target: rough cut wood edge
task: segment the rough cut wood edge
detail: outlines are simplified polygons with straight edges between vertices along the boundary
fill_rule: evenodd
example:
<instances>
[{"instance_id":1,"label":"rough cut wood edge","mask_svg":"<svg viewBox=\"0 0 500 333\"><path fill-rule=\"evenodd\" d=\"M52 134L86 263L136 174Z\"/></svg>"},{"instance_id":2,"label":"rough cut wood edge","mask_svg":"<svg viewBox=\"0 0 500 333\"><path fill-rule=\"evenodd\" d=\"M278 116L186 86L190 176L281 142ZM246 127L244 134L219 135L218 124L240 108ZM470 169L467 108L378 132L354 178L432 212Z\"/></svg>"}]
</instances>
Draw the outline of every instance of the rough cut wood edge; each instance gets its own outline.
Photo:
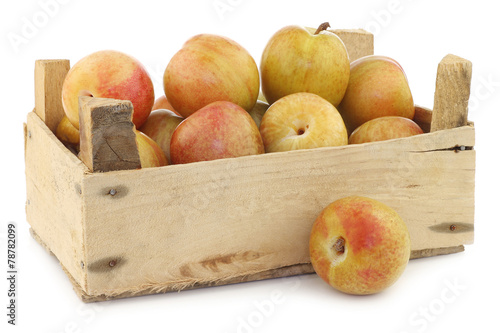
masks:
<instances>
[{"instance_id":1,"label":"rough cut wood edge","mask_svg":"<svg viewBox=\"0 0 500 333\"><path fill-rule=\"evenodd\" d=\"M351 62L365 56L374 54L374 35L371 33L362 29L329 29L328 31L335 33L344 43L348 52L350 62Z\"/></svg>"},{"instance_id":2,"label":"rough cut wood edge","mask_svg":"<svg viewBox=\"0 0 500 333\"><path fill-rule=\"evenodd\" d=\"M47 125L54 134L60 121L64 115L61 96L62 86L67 73L70 68L70 64L69 60L37 60L35 63L35 110L38 115Z\"/></svg>"},{"instance_id":3,"label":"rough cut wood edge","mask_svg":"<svg viewBox=\"0 0 500 333\"><path fill-rule=\"evenodd\" d=\"M215 283L194 285L183 289L176 289L172 287L168 288L162 288L161 292L158 292L158 286L149 286L142 290L125 292L119 294L101 295L96 296L87 294L68 271L61 262L60 264L62 269L68 277L77 295L82 301L86 303L106 301L124 298L143 296L156 294L160 293L177 292L184 290L190 290L208 287L220 286L246 282L258 281L276 278L289 277L306 274L314 274L314 269L310 263L300 264L270 270L256 274L243 276L229 280L221 281ZM464 245L453 247L421 250L417 251L411 251L410 260L434 256L452 254L464 251ZM47 245L31 227L30 234L49 254L55 256Z\"/></svg>"},{"instance_id":4,"label":"rough cut wood edge","mask_svg":"<svg viewBox=\"0 0 500 333\"><path fill-rule=\"evenodd\" d=\"M468 116L468 102L470 94L470 89L472 73L472 62L454 55L449 54L439 63L437 72L433 111L430 131L435 131L463 126L467 124Z\"/></svg>"},{"instance_id":5,"label":"rough cut wood edge","mask_svg":"<svg viewBox=\"0 0 500 333\"><path fill-rule=\"evenodd\" d=\"M198 284L180 289L178 289L173 286L164 287L160 286L151 286L139 291L132 291L108 295L103 294L97 296L89 295L69 276L75 291L82 301L86 303L107 301L124 298L134 297L173 292L179 292L185 290L191 290L210 287L229 285L238 283L259 281L278 278L290 277L307 274L315 274L314 269L310 263L304 263L273 269L256 274L246 275L239 277L220 281L212 283ZM459 246L411 251L410 260L435 256L452 254L464 251L464 245ZM62 267L67 274L66 270Z\"/></svg>"},{"instance_id":6,"label":"rough cut wood edge","mask_svg":"<svg viewBox=\"0 0 500 333\"><path fill-rule=\"evenodd\" d=\"M55 136L37 114L30 112L27 117L26 134L25 166L26 180L26 218L32 229L36 231L60 261L81 285L85 285L85 274L80 265L85 259L82 223L82 202L81 198L82 184L82 179L86 169L82 162L65 147Z\"/></svg>"},{"instance_id":7,"label":"rough cut wood edge","mask_svg":"<svg viewBox=\"0 0 500 333\"><path fill-rule=\"evenodd\" d=\"M141 168L141 164L136 140L135 127L132 121L133 107L130 101L102 98L97 98L85 96L81 96L79 100L80 140L80 158L92 172L106 172L116 170L132 170Z\"/></svg>"},{"instance_id":8,"label":"rough cut wood edge","mask_svg":"<svg viewBox=\"0 0 500 333\"><path fill-rule=\"evenodd\" d=\"M429 257L433 256L444 255L462 252L466 249L463 245L459 245L457 246L448 247L432 248L428 249L416 250L411 252L410 259L416 259Z\"/></svg>"}]
</instances>

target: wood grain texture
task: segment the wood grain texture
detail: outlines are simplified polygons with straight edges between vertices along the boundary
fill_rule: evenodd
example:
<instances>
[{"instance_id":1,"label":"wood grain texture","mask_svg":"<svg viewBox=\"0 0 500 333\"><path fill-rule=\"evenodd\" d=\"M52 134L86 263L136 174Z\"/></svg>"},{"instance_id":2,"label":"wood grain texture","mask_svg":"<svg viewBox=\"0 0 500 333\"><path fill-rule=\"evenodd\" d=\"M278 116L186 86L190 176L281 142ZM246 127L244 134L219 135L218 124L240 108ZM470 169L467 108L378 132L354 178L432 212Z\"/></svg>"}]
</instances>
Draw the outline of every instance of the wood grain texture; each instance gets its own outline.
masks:
<instances>
[{"instance_id":1,"label":"wood grain texture","mask_svg":"<svg viewBox=\"0 0 500 333\"><path fill-rule=\"evenodd\" d=\"M104 98L96 98L85 96L81 96L79 101L80 137L80 158L92 172L104 172L116 170L122 170L139 169L141 165L139 154L136 142L135 127L132 121L133 107L130 101L117 100Z\"/></svg>"},{"instance_id":2,"label":"wood grain texture","mask_svg":"<svg viewBox=\"0 0 500 333\"><path fill-rule=\"evenodd\" d=\"M116 299L141 296L155 294L159 293L176 292L183 290L187 290L226 285L245 282L258 281L266 279L286 277L314 273L314 269L310 263L306 263L273 269L259 273L250 275L243 275L239 277L206 284L196 284L190 287L183 289L175 289L175 285L164 287L159 291L158 286L151 286L141 290L127 291L117 294L110 294L90 295L86 293L64 266L61 264L62 269L67 275L70 280L76 293L82 301L87 303L105 301ZM451 254L464 251L464 245L454 247L418 250L411 252L410 259L415 259L433 256ZM48 246L36 233L31 227L30 234L49 254L54 255Z\"/></svg>"},{"instance_id":3,"label":"wood grain texture","mask_svg":"<svg viewBox=\"0 0 500 333\"><path fill-rule=\"evenodd\" d=\"M430 131L435 131L463 126L467 124L468 108L468 102L470 94L470 90L472 71L472 62L454 55L449 54L439 63L437 73L432 120Z\"/></svg>"},{"instance_id":4,"label":"wood grain texture","mask_svg":"<svg viewBox=\"0 0 500 333\"><path fill-rule=\"evenodd\" d=\"M114 260L117 264L108 266L88 276L87 295L111 295L144 290L157 285L157 290L190 288L194 285L215 284L244 275L256 274L286 266L309 263L308 239L311 226L321 210L332 201L345 196L357 194L377 199L394 208L407 223L412 241L412 251L427 251L434 248L450 248L473 242L473 229L463 233L437 232L432 227L444 223L474 224L474 186L475 150L454 151L456 146L474 147L474 127L465 127L376 143L269 154L158 168L87 175L84 179L84 232L87 243L87 267ZM115 195L108 194L113 188Z\"/></svg>"},{"instance_id":5,"label":"wood grain texture","mask_svg":"<svg viewBox=\"0 0 500 333\"><path fill-rule=\"evenodd\" d=\"M37 114L47 125L54 134L58 125L64 114L62 103L61 94L62 86L67 73L70 68L70 64L69 60L37 60L35 63L35 110Z\"/></svg>"},{"instance_id":6,"label":"wood grain texture","mask_svg":"<svg viewBox=\"0 0 500 333\"><path fill-rule=\"evenodd\" d=\"M334 33L341 38L345 45L348 52L350 62L365 56L374 54L374 38L373 34L369 32L362 29L331 29L327 30Z\"/></svg>"},{"instance_id":7,"label":"wood grain texture","mask_svg":"<svg viewBox=\"0 0 500 333\"><path fill-rule=\"evenodd\" d=\"M27 116L25 164L27 198L26 207L26 219L39 236L80 285L85 286L85 276L80 264L85 259L85 250L83 234L82 209L83 204L81 192L83 175L88 170L77 157L67 150L64 146L36 114L32 112Z\"/></svg>"}]
</instances>

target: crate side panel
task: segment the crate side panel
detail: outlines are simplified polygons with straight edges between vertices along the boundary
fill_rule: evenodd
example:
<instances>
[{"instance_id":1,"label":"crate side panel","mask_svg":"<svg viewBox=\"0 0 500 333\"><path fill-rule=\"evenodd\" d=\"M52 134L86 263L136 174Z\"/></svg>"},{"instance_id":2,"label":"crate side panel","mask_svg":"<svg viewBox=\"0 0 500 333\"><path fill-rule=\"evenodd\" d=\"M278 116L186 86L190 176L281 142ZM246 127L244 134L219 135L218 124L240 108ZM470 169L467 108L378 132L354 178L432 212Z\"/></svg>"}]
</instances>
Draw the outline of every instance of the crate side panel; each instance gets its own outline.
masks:
<instances>
[{"instance_id":1,"label":"crate side panel","mask_svg":"<svg viewBox=\"0 0 500 333\"><path fill-rule=\"evenodd\" d=\"M26 217L28 222L47 248L53 253L72 276L74 280L83 285L84 281L84 271L81 266L84 257L83 246L82 211L81 186L83 174L85 169L80 161L70 152L62 144L35 113L31 112L28 116L26 130L25 165L27 192Z\"/></svg>"},{"instance_id":2,"label":"crate side panel","mask_svg":"<svg viewBox=\"0 0 500 333\"><path fill-rule=\"evenodd\" d=\"M84 180L84 230L87 242L88 294L96 296L101 294L112 295L149 289L162 290L181 289L201 284L218 283L281 267L309 262L308 239L311 226L321 210L332 201L348 195L365 195L385 202L401 214L409 226L413 250L456 246L472 242L473 230L462 230L453 236L431 229L444 223L471 224L473 215L474 151L469 150L458 153L448 149L457 145L473 146L474 137L473 128L465 127L457 130L444 131L380 143L282 153L140 170L91 175ZM461 205L463 209L458 213L455 208Z\"/></svg>"}]
</instances>

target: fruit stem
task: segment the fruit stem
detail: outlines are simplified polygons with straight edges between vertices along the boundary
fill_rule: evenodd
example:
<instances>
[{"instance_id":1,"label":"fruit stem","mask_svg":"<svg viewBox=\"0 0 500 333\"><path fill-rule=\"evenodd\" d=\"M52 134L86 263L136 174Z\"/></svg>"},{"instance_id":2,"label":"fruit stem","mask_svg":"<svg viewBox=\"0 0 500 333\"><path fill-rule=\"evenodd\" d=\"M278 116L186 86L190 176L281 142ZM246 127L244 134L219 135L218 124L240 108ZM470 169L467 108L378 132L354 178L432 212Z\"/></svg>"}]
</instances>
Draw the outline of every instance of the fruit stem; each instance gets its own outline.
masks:
<instances>
[{"instance_id":1,"label":"fruit stem","mask_svg":"<svg viewBox=\"0 0 500 333\"><path fill-rule=\"evenodd\" d=\"M343 254L345 250L345 239L341 237L339 238L338 238L334 245L334 249L336 250L338 254Z\"/></svg>"},{"instance_id":2,"label":"fruit stem","mask_svg":"<svg viewBox=\"0 0 500 333\"><path fill-rule=\"evenodd\" d=\"M322 31L327 30L325 29L330 28L330 26L329 22L325 22L321 24L320 24L316 31L315 31L314 35L316 35L320 33Z\"/></svg>"}]
</instances>

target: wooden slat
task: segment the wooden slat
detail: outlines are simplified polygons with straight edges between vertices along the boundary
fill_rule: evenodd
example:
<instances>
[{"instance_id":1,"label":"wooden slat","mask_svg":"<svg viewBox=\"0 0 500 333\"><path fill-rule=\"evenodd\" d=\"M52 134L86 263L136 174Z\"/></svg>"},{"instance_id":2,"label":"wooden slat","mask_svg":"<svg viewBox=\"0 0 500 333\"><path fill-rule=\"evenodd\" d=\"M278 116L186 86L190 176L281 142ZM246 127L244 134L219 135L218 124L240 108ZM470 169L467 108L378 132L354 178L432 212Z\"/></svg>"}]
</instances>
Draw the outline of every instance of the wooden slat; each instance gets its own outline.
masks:
<instances>
[{"instance_id":1,"label":"wooden slat","mask_svg":"<svg viewBox=\"0 0 500 333\"><path fill-rule=\"evenodd\" d=\"M46 124L51 131L55 133L57 127L64 114L61 97L62 86L67 73L70 68L70 64L69 60L37 60L35 63L35 109L36 113Z\"/></svg>"},{"instance_id":2,"label":"wooden slat","mask_svg":"<svg viewBox=\"0 0 500 333\"><path fill-rule=\"evenodd\" d=\"M82 178L87 169L79 159L68 150L64 146L36 114L32 112L28 114L25 135L26 146L25 157L26 185L27 189L26 216L28 222L50 250L80 285L85 286L85 273L81 266L85 259L82 216Z\"/></svg>"},{"instance_id":3,"label":"wooden slat","mask_svg":"<svg viewBox=\"0 0 500 333\"><path fill-rule=\"evenodd\" d=\"M116 170L122 170L139 169L141 165L138 149L136 142L136 135L134 131L135 127L132 121L133 109L132 103L129 101L81 96L79 101L80 137L80 158L92 172L104 172Z\"/></svg>"},{"instance_id":4,"label":"wooden slat","mask_svg":"<svg viewBox=\"0 0 500 333\"><path fill-rule=\"evenodd\" d=\"M468 102L470 94L470 90L472 71L472 62L454 55L449 54L439 63L437 73L432 120L430 131L435 131L463 126L467 124L468 108Z\"/></svg>"},{"instance_id":5,"label":"wooden slat","mask_svg":"<svg viewBox=\"0 0 500 333\"><path fill-rule=\"evenodd\" d=\"M315 273L311 263L306 263L273 269L256 274L244 275L238 277L225 280L221 280L211 283L198 283L184 289L194 289L233 284L238 283L268 279L293 276L298 275ZM119 294L115 293L111 294L89 295L62 264L62 269L67 275L73 285L75 291L82 301L87 303L105 301L122 298L135 297L152 294L179 291L174 284L168 285L159 290L158 286L152 285L149 287L145 287L141 290L125 291ZM415 250L411 252L410 259L415 259L433 256L451 254L464 251L464 245L451 247L419 250ZM40 243L49 254L54 255L49 248L33 229L30 229L30 233L35 240Z\"/></svg>"},{"instance_id":6,"label":"wooden slat","mask_svg":"<svg viewBox=\"0 0 500 333\"><path fill-rule=\"evenodd\" d=\"M329 203L339 198L355 194L368 196L381 201L394 208L408 224L412 241L412 250L427 256L432 249L456 247L473 242L475 150L453 151L456 146L472 147L474 143L474 127L465 127L376 143L269 154L158 168L87 175L84 180L85 193L84 206L85 234L88 241L87 265L90 269L86 294L93 296L104 294L110 297L124 293L139 293L153 289L158 291L189 288L195 285L222 284L227 280L289 266L309 263L308 239L311 226L319 212ZM468 232L434 230L445 223L470 225Z\"/></svg>"}]
</instances>

